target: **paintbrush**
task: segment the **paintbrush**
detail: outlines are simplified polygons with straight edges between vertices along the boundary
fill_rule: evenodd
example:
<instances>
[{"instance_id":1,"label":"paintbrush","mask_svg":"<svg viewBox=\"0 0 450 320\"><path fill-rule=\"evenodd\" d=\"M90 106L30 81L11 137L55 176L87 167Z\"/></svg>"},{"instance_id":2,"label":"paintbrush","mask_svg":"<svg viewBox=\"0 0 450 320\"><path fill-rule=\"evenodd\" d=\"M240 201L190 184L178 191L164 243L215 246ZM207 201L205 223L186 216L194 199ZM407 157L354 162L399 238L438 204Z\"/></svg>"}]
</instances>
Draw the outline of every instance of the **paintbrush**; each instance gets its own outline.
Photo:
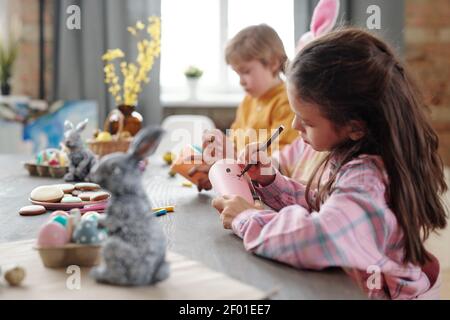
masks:
<instances>
[{"instance_id":1,"label":"paintbrush","mask_svg":"<svg viewBox=\"0 0 450 320\"><path fill-rule=\"evenodd\" d=\"M262 147L257 150L260 151L265 151L269 148L272 143L281 133L284 129L284 126L282 125L281 124L278 128L272 135L263 145ZM250 163L246 165L240 175L238 175L238 177L242 177L251 167L254 164L250 164Z\"/></svg>"}]
</instances>

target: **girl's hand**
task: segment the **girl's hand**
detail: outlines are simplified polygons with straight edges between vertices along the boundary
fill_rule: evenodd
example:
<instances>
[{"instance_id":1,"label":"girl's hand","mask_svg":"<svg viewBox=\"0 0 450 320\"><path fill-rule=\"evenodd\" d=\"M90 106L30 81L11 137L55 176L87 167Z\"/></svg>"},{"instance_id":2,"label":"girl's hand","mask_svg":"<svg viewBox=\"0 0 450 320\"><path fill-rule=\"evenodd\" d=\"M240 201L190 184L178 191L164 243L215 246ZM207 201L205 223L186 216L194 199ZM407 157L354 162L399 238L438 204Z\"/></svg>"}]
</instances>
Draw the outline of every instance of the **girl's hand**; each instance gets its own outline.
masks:
<instances>
[{"instance_id":1,"label":"girl's hand","mask_svg":"<svg viewBox=\"0 0 450 320\"><path fill-rule=\"evenodd\" d=\"M212 202L212 206L219 211L221 220L224 228L227 229L231 229L232 222L237 215L246 210L251 209L255 209L260 210L264 208L259 202L253 205L250 204L244 199L242 197L233 195L234 196L226 196L215 198Z\"/></svg>"},{"instance_id":2,"label":"girl's hand","mask_svg":"<svg viewBox=\"0 0 450 320\"><path fill-rule=\"evenodd\" d=\"M262 186L266 186L273 182L275 178L275 172L272 165L271 159L265 151L259 151L261 144L255 142L247 145L241 153L239 157L239 164L242 169L248 164L253 164L247 173L253 181L258 182Z\"/></svg>"},{"instance_id":3,"label":"girl's hand","mask_svg":"<svg viewBox=\"0 0 450 320\"><path fill-rule=\"evenodd\" d=\"M206 130L203 134L202 139L203 157L205 162L210 165L219 160L226 158L231 158L235 159L236 155L234 151L234 147L233 143L229 140L223 132L218 129L211 130Z\"/></svg>"},{"instance_id":4,"label":"girl's hand","mask_svg":"<svg viewBox=\"0 0 450 320\"><path fill-rule=\"evenodd\" d=\"M191 177L195 175L197 173L199 173L203 176L198 180L197 187L198 191L200 192L203 190L211 190L212 186L209 180L208 174L210 169L212 165L206 164L203 161L202 155L193 155L183 159L184 163L197 163L189 170L188 175Z\"/></svg>"}]
</instances>

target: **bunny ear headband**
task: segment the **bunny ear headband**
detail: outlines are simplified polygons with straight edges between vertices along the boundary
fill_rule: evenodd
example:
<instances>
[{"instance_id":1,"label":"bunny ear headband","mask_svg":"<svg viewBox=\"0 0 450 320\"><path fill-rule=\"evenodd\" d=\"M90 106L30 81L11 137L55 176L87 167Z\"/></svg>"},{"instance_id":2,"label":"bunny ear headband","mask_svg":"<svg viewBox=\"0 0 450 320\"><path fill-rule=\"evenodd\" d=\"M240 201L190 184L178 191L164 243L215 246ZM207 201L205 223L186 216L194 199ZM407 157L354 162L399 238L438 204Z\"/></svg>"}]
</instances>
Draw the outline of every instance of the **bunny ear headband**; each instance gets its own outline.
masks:
<instances>
[{"instance_id":1,"label":"bunny ear headband","mask_svg":"<svg viewBox=\"0 0 450 320\"><path fill-rule=\"evenodd\" d=\"M310 27L310 31L302 35L297 44L296 51L298 52L307 44L318 37L330 31L335 25L338 16L340 3L339 0L320 0L314 10L312 18Z\"/></svg>"}]
</instances>

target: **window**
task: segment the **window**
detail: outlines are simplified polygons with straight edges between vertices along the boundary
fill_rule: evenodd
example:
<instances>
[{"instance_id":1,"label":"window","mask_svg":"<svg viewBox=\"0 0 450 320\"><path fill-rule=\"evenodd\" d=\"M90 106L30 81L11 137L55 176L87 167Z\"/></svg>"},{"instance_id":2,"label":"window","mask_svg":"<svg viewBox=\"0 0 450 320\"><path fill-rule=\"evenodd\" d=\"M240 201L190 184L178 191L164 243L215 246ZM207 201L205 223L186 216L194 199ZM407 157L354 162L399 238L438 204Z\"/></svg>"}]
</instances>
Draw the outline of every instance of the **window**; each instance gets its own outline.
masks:
<instances>
[{"instance_id":1,"label":"window","mask_svg":"<svg viewBox=\"0 0 450 320\"><path fill-rule=\"evenodd\" d=\"M278 33L283 41L289 58L293 57L295 44L294 37L294 27L293 0L189 0L161 0L162 30L161 77L162 94L167 95L177 95L187 90L186 80L184 76L184 71L190 64L200 67L204 72L199 84L200 97L204 94L242 93L238 78L224 60L224 50L227 40L234 36L238 31L250 25L265 23L273 27Z\"/></svg>"}]
</instances>

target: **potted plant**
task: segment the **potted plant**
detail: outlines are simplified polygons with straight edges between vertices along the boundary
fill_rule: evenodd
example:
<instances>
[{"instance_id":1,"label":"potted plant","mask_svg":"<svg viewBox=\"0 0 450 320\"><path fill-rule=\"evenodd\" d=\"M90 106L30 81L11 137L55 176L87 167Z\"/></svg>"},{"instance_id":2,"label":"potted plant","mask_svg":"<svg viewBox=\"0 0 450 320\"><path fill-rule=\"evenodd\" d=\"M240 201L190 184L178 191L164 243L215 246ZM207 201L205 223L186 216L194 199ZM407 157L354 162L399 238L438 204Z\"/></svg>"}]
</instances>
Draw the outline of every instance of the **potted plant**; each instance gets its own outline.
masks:
<instances>
[{"instance_id":1,"label":"potted plant","mask_svg":"<svg viewBox=\"0 0 450 320\"><path fill-rule=\"evenodd\" d=\"M108 84L108 89L114 98L118 110L122 113L124 117L122 130L134 136L142 127L142 116L135 109L138 102L138 97L142 89L142 85L150 81L148 76L153 66L156 59L160 54L160 35L161 31L160 18L155 16L148 17L147 25L139 20L134 27L128 27L128 32L138 39L137 45L138 53L136 62L130 62L124 61L125 55L121 49L110 49L102 56L102 60L105 61L105 83ZM116 134L119 129L119 119L117 119L117 114L113 114L111 119L108 118L110 126L109 130L111 134ZM115 73L117 64L120 69L120 74Z\"/></svg>"},{"instance_id":2,"label":"potted plant","mask_svg":"<svg viewBox=\"0 0 450 320\"><path fill-rule=\"evenodd\" d=\"M194 100L198 99L197 98L197 93L198 81L201 77L203 75L203 71L197 67L192 65L186 69L184 73L186 77L189 89L189 99Z\"/></svg>"},{"instance_id":3,"label":"potted plant","mask_svg":"<svg viewBox=\"0 0 450 320\"><path fill-rule=\"evenodd\" d=\"M9 95L11 91L11 86L10 81L12 76L12 72L13 66L18 54L18 42L14 38L10 36L8 40L3 40L5 39L0 38L0 79L1 95Z\"/></svg>"}]
</instances>

